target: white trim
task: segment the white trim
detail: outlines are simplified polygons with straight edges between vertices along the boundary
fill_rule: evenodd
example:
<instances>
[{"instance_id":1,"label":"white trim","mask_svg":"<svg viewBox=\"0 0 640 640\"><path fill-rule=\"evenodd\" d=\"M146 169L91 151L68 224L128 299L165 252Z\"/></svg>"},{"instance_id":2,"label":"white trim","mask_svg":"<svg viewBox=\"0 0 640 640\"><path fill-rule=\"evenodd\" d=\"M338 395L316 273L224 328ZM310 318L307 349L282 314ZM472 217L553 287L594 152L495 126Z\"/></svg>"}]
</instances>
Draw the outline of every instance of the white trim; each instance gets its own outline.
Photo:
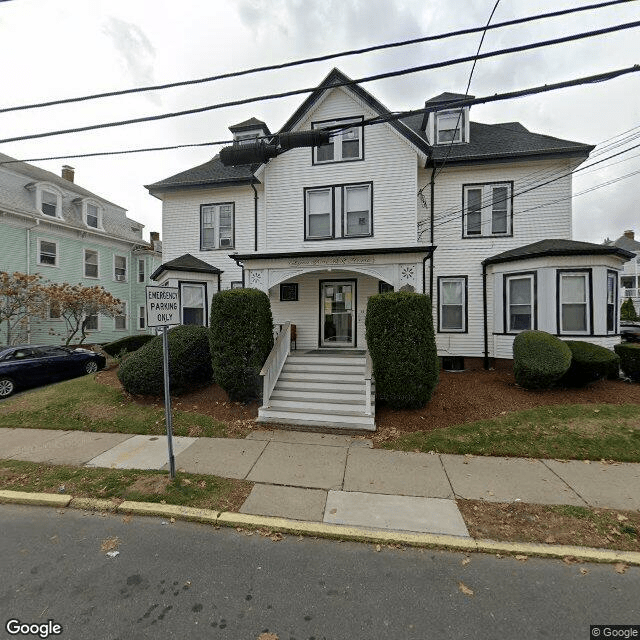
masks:
<instances>
[{"instance_id":1,"label":"white trim","mask_svg":"<svg viewBox=\"0 0 640 640\"><path fill-rule=\"evenodd\" d=\"M127 331L128 329L129 323L127 306L127 302L123 301L121 304L121 313L114 315L114 331ZM119 318L124 318L124 327L119 327L117 326Z\"/></svg>"},{"instance_id":2,"label":"white trim","mask_svg":"<svg viewBox=\"0 0 640 640\"><path fill-rule=\"evenodd\" d=\"M128 257L120 254L114 253L113 258L113 270L112 272L114 282L128 282L129 276L129 264ZM124 271L125 271L124 275L116 273L116 258L123 258L125 262Z\"/></svg>"},{"instance_id":3,"label":"white trim","mask_svg":"<svg viewBox=\"0 0 640 640\"><path fill-rule=\"evenodd\" d=\"M81 208L81 212L84 225L89 229L100 231L104 231L103 224L104 207L96 200L89 198L83 198L80 200ZM90 206L95 207L96 210L97 226L89 225L88 218L89 213L88 209Z\"/></svg>"},{"instance_id":4,"label":"white trim","mask_svg":"<svg viewBox=\"0 0 640 640\"><path fill-rule=\"evenodd\" d=\"M534 329L535 325L535 303L534 274L513 274L511 275L506 275L505 282L506 287L505 296L505 311L506 325L504 328L505 333L516 334L522 331ZM529 290L530 296L528 305L530 308L530 318L529 327L525 327L520 329L511 329L511 303L510 282L513 280L524 280L529 279ZM515 303L514 306L527 306L526 304L520 303Z\"/></svg>"},{"instance_id":5,"label":"white trim","mask_svg":"<svg viewBox=\"0 0 640 640\"><path fill-rule=\"evenodd\" d=\"M93 332L97 332L101 330L101 314L97 313L99 314L92 314L96 316L96 328L94 329L85 329L86 333ZM88 316L86 317L90 317L92 316Z\"/></svg>"},{"instance_id":6,"label":"white trim","mask_svg":"<svg viewBox=\"0 0 640 640\"><path fill-rule=\"evenodd\" d=\"M563 271L559 276L559 290L558 294L559 314L559 335L567 334L572 335L590 335L591 331L590 320L592 301L590 298L590 273L577 271L576 272L568 271ZM586 330L565 329L563 325L563 308L565 304L584 305L585 322ZM568 277L574 278L578 277L583 279L584 285L584 302L563 302L564 279Z\"/></svg>"},{"instance_id":7,"label":"white trim","mask_svg":"<svg viewBox=\"0 0 640 640\"><path fill-rule=\"evenodd\" d=\"M140 305L139 307L138 322L138 330L146 330L146 306L144 305ZM142 324L143 326L140 325Z\"/></svg>"},{"instance_id":8,"label":"white trim","mask_svg":"<svg viewBox=\"0 0 640 640\"><path fill-rule=\"evenodd\" d=\"M86 248L83 248L83 265L82 269L83 277L89 279L96 280L100 279L100 254L98 250ZM91 276L87 275L86 269L87 265L87 252L95 253L97 257L97 276Z\"/></svg>"},{"instance_id":9,"label":"white trim","mask_svg":"<svg viewBox=\"0 0 640 640\"><path fill-rule=\"evenodd\" d=\"M468 238L497 237L507 237L511 236L513 232L512 225L512 182L493 182L478 184L465 184L463 187L463 237ZM506 219L506 231L493 232L494 215L493 198L493 191L500 188L507 188L507 197L503 200L499 200L497 204L505 203ZM469 233L468 228L468 215L469 197L468 195L470 191L480 191L479 211L480 217L480 229L479 233Z\"/></svg>"},{"instance_id":10,"label":"white trim","mask_svg":"<svg viewBox=\"0 0 640 640\"><path fill-rule=\"evenodd\" d=\"M35 191L35 208L44 219L55 220L62 220L63 194L61 190L55 185L45 181L40 181L27 186L28 189ZM43 192L48 192L55 196L56 200L56 212L54 216L47 214L42 211L43 199Z\"/></svg>"},{"instance_id":11,"label":"white trim","mask_svg":"<svg viewBox=\"0 0 640 640\"><path fill-rule=\"evenodd\" d=\"M438 333L465 333L467 329L466 325L467 307L467 299L466 290L467 282L465 278L457 276L451 277L440 277L438 281L438 306L439 320L437 329ZM461 297L460 303L444 305L443 297L442 285L446 283L460 283ZM443 317L443 306L456 307L460 306L461 312L461 323L459 327L445 327Z\"/></svg>"},{"instance_id":12,"label":"white trim","mask_svg":"<svg viewBox=\"0 0 640 640\"><path fill-rule=\"evenodd\" d=\"M37 238L37 247L36 262L38 266L55 267L59 267L59 262L60 258L59 251L59 241L54 239L42 238ZM41 246L44 241L55 246L55 253L54 260L55 260L53 264L41 261L42 250Z\"/></svg>"}]
</instances>

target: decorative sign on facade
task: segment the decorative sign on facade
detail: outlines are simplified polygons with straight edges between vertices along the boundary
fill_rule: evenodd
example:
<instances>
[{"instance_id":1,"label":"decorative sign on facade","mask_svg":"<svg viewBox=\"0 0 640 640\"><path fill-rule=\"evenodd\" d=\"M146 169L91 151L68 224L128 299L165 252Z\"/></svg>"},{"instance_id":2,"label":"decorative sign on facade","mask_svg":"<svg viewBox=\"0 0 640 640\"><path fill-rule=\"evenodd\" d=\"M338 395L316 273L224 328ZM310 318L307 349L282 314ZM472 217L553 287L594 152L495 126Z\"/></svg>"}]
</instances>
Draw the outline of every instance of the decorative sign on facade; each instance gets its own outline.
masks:
<instances>
[{"instance_id":1,"label":"decorative sign on facade","mask_svg":"<svg viewBox=\"0 0 640 640\"><path fill-rule=\"evenodd\" d=\"M289 266L328 266L358 264L371 264L375 263L375 258L372 256L333 256L335 257L325 256L326 257L310 258L296 258L289 260Z\"/></svg>"}]
</instances>

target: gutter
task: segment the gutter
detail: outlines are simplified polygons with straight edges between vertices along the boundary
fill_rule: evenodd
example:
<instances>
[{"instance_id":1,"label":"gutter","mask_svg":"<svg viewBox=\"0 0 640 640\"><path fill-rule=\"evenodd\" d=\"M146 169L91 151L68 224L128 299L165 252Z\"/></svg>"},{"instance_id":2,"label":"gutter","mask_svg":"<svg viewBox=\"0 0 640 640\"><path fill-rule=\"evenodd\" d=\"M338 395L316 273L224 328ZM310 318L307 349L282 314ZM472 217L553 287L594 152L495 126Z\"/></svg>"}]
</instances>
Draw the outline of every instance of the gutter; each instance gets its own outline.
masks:
<instances>
[{"instance_id":1,"label":"gutter","mask_svg":"<svg viewBox=\"0 0 640 640\"><path fill-rule=\"evenodd\" d=\"M258 247L258 196L257 191L253 182L252 181L251 186L254 192L254 249L257 253Z\"/></svg>"},{"instance_id":2,"label":"gutter","mask_svg":"<svg viewBox=\"0 0 640 640\"><path fill-rule=\"evenodd\" d=\"M434 213L435 199L435 180L436 166L434 161L434 164L431 175L430 184L430 244L433 248L434 242L434 221L435 217ZM433 308L433 295L434 273L434 269L433 252L430 257L430 278L429 293L432 306Z\"/></svg>"}]
</instances>

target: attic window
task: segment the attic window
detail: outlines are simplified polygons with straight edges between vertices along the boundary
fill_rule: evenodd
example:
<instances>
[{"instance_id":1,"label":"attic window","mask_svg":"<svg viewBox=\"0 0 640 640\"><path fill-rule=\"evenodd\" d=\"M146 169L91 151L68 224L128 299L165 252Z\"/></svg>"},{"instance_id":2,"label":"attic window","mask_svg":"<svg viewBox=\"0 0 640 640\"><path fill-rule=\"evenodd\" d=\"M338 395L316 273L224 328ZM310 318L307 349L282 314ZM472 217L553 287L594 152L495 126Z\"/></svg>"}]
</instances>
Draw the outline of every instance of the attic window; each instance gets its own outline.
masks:
<instances>
[{"instance_id":1,"label":"attic window","mask_svg":"<svg viewBox=\"0 0 640 640\"><path fill-rule=\"evenodd\" d=\"M256 140L260 135L262 131L254 130L255 131L250 131L242 133L235 134L235 143L239 145L244 145L249 144Z\"/></svg>"},{"instance_id":2,"label":"attic window","mask_svg":"<svg viewBox=\"0 0 640 640\"><path fill-rule=\"evenodd\" d=\"M43 190L41 196L42 200L41 205L41 210L43 214L53 217L56 217L58 214L57 210L58 204L58 198L56 194L48 191Z\"/></svg>"},{"instance_id":3,"label":"attic window","mask_svg":"<svg viewBox=\"0 0 640 640\"><path fill-rule=\"evenodd\" d=\"M312 129L321 129L335 125L341 125L341 128L333 129L330 142L313 148L313 164L362 160L364 155L363 134L363 127L358 125L363 121L362 117L356 118L345 118L340 120L316 122L312 123Z\"/></svg>"},{"instance_id":4,"label":"attic window","mask_svg":"<svg viewBox=\"0 0 640 640\"><path fill-rule=\"evenodd\" d=\"M466 141L465 131L466 127L464 110L454 110L452 111L444 111L436 113L436 144L461 143Z\"/></svg>"}]
</instances>

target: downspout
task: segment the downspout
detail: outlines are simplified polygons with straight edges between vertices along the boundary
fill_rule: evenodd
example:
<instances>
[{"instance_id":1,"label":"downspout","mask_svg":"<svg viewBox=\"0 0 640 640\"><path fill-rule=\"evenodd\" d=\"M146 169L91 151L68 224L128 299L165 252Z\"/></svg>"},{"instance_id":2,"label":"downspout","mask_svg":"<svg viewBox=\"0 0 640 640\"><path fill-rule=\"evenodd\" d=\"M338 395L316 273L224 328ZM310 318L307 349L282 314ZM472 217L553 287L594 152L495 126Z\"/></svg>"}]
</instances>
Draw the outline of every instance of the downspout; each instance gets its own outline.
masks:
<instances>
[{"instance_id":1,"label":"downspout","mask_svg":"<svg viewBox=\"0 0 640 640\"><path fill-rule=\"evenodd\" d=\"M251 186L254 192L254 251L258 252L258 196L257 191L252 181Z\"/></svg>"},{"instance_id":2,"label":"downspout","mask_svg":"<svg viewBox=\"0 0 640 640\"><path fill-rule=\"evenodd\" d=\"M434 223L435 215L434 217L435 195L435 179L436 167L435 162L432 170L430 182L430 243L433 248L434 242ZM430 276L429 295L433 306L433 295L434 273L434 269L433 252L431 253L430 268Z\"/></svg>"},{"instance_id":3,"label":"downspout","mask_svg":"<svg viewBox=\"0 0 640 640\"><path fill-rule=\"evenodd\" d=\"M483 317L484 339L484 358L483 365L485 370L489 370L489 354L488 331L488 319L487 296L487 277L486 264L483 263L482 279L483 283Z\"/></svg>"}]
</instances>

